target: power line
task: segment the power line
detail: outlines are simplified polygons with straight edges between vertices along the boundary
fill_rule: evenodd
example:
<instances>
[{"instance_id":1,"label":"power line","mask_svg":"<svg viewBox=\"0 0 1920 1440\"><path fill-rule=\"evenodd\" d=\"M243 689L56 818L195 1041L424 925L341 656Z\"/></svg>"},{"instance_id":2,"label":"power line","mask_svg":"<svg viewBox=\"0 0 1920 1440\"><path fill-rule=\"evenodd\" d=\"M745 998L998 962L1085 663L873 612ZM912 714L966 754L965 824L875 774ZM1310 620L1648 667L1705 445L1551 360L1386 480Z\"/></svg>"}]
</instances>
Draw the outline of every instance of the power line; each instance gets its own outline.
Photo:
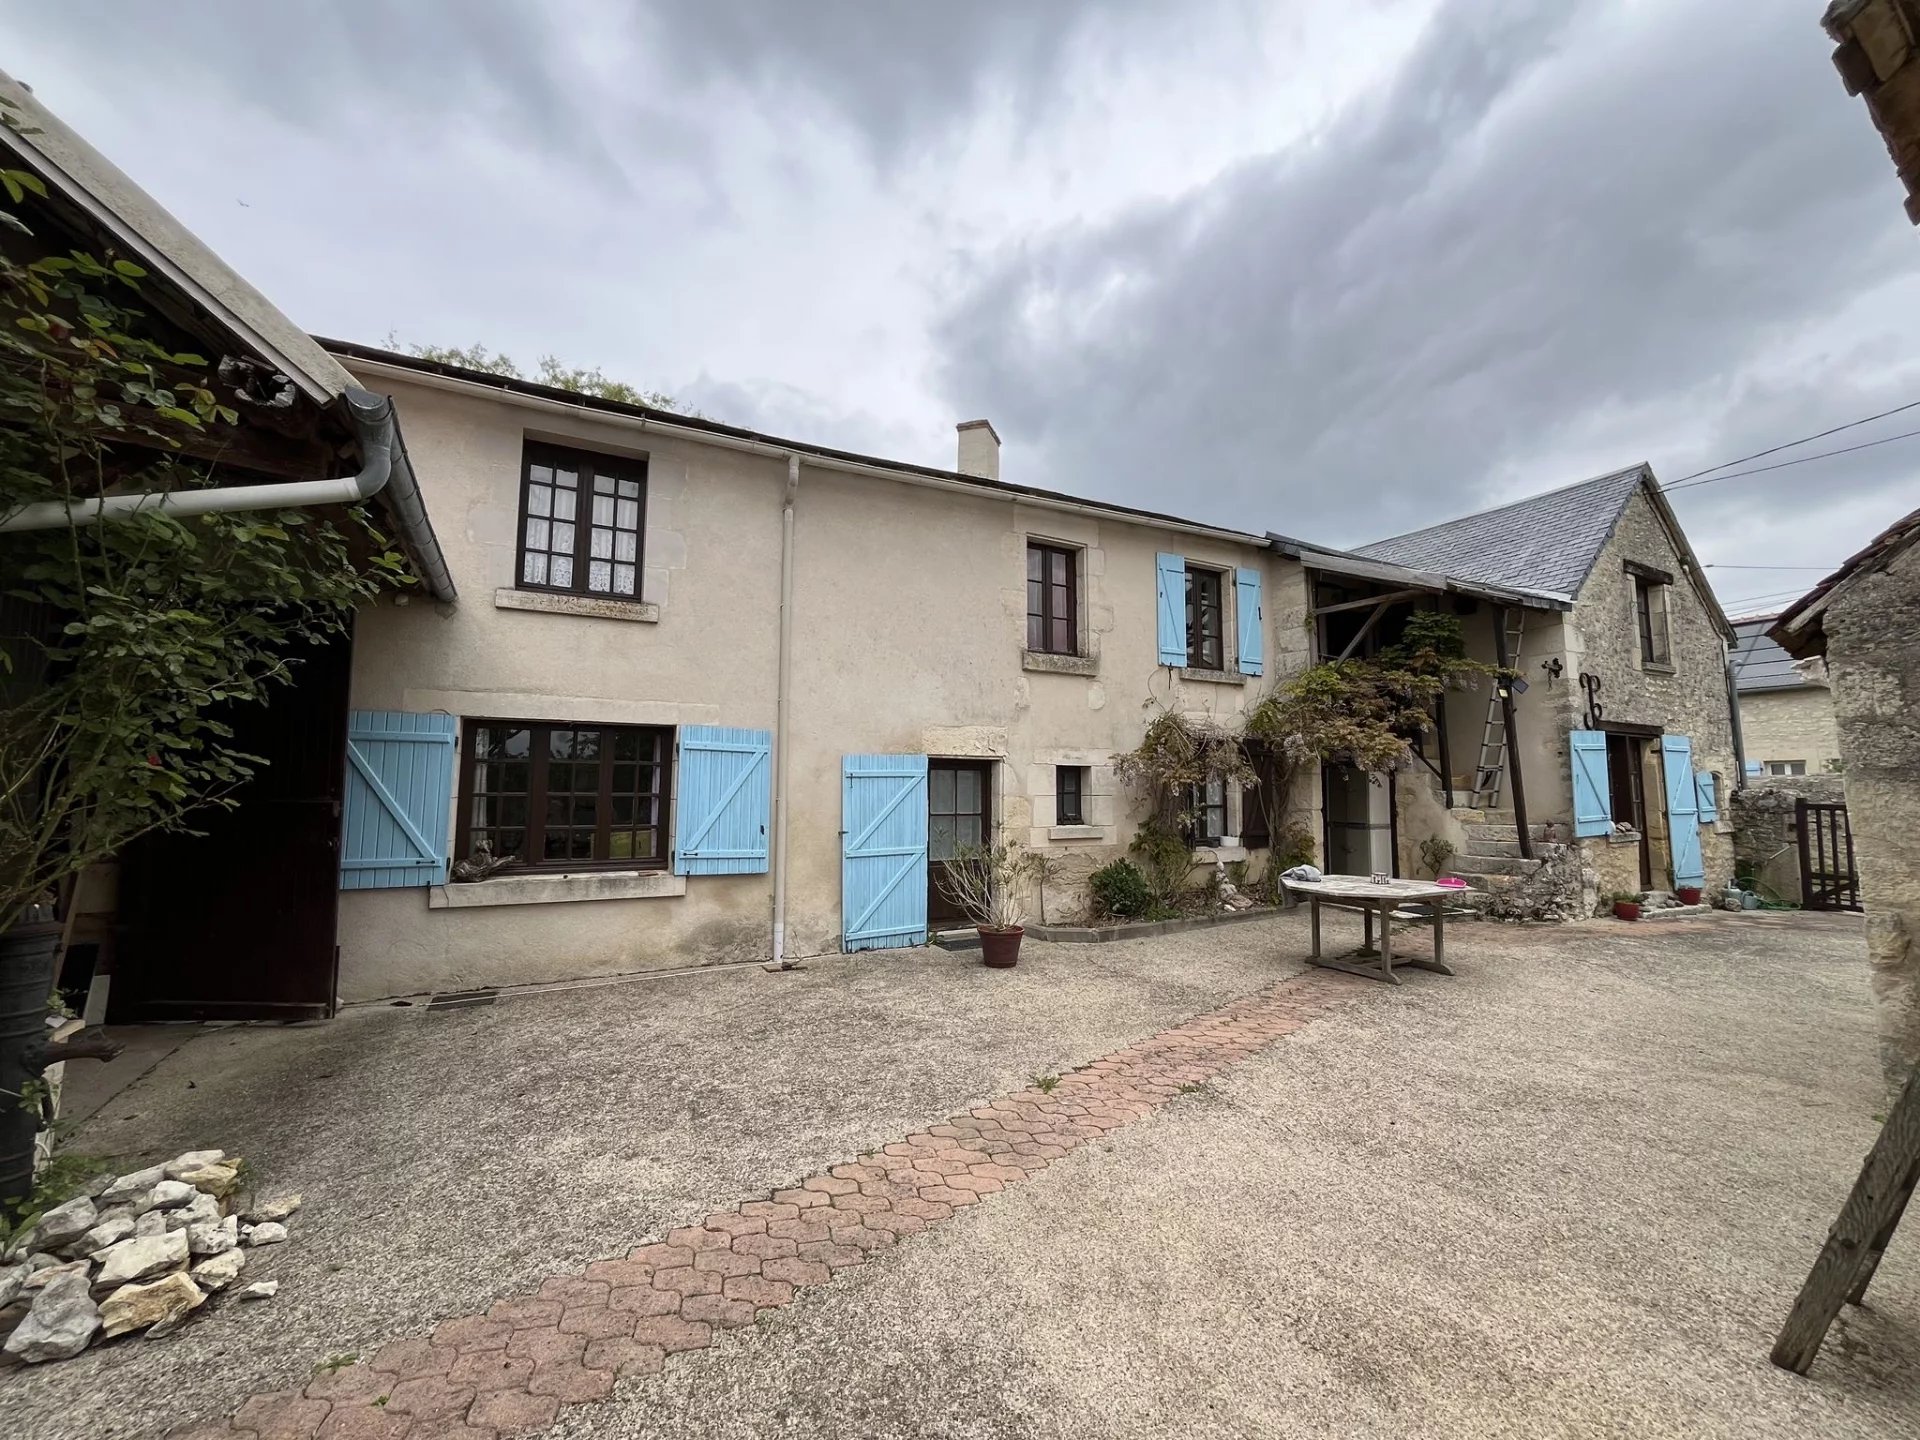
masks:
<instances>
[{"instance_id":1,"label":"power line","mask_svg":"<svg viewBox=\"0 0 1920 1440\"><path fill-rule=\"evenodd\" d=\"M1674 488L1691 480L1758 459L1885 418L1920 406L1920 399L1873 415L1732 460L1680 477L1662 488Z\"/></svg>"},{"instance_id":2,"label":"power line","mask_svg":"<svg viewBox=\"0 0 1920 1440\"><path fill-rule=\"evenodd\" d=\"M1756 565L1724 564L1716 562L1708 562L1702 567L1741 570L1778 571L1792 570L1797 571L1829 571L1837 567L1830 565Z\"/></svg>"},{"instance_id":3,"label":"power line","mask_svg":"<svg viewBox=\"0 0 1920 1440\"><path fill-rule=\"evenodd\" d=\"M1872 441L1762 466L1703 478L1693 478L1664 485L1662 489L1669 492L1684 488L1690 488L1734 478L1759 474L1863 450L1920 436L1920 430L1914 430Z\"/></svg>"},{"instance_id":4,"label":"power line","mask_svg":"<svg viewBox=\"0 0 1920 1440\"><path fill-rule=\"evenodd\" d=\"M1806 592L1802 586L1796 588L1741 597L1733 597L1721 600L1721 604L1725 607L1767 602L1780 599L1797 597Z\"/></svg>"}]
</instances>

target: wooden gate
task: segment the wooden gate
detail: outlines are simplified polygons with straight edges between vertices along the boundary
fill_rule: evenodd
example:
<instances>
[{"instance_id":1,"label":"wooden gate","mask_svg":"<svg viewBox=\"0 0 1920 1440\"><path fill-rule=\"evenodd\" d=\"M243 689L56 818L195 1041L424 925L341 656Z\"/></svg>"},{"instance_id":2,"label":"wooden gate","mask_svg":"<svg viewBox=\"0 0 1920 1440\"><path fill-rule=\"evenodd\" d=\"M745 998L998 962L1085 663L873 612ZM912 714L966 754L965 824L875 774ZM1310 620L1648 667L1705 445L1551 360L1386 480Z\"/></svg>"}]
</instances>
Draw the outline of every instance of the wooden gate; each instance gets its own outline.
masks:
<instances>
[{"instance_id":1,"label":"wooden gate","mask_svg":"<svg viewBox=\"0 0 1920 1440\"><path fill-rule=\"evenodd\" d=\"M1803 908L1818 910L1860 910L1859 885L1846 804L1800 800L1795 805Z\"/></svg>"}]
</instances>

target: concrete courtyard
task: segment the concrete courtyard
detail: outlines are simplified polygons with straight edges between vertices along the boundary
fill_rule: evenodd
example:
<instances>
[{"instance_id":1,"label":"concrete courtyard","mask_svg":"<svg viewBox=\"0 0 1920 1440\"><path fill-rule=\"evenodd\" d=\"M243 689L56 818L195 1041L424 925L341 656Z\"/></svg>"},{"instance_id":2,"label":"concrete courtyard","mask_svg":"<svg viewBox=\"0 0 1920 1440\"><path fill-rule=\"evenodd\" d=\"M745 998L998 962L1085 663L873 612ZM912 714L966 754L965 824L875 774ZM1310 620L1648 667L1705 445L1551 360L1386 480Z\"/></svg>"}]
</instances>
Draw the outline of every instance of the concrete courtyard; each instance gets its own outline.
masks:
<instances>
[{"instance_id":1,"label":"concrete courtyard","mask_svg":"<svg viewBox=\"0 0 1920 1440\"><path fill-rule=\"evenodd\" d=\"M1455 978L1412 972L1397 989L1339 976L1308 1023L1199 1085L736 1330L560 1413L551 1433L571 1436L1728 1435L1910 1436L1920 1430L1920 1242L1900 1235L1864 1308L1846 1313L1808 1379L1772 1370L1765 1350L1872 1138L1882 1104L1857 920L1748 914L1641 926L1463 927L1448 939ZM136 1160L206 1143L246 1152L274 1185L307 1193L293 1243L267 1253L257 1273L285 1282L269 1305L227 1306L166 1339L115 1344L61 1364L0 1375L4 1430L34 1437L135 1436L226 1415L250 1395L299 1385L329 1356L361 1356L772 1190L1299 974L1305 927L1290 917L1105 947L1029 945L1019 970L999 975L939 951L846 957L778 977L747 969L520 998L473 1011L361 1010L311 1030L217 1030L174 1050L85 1124L73 1147ZM335 1407L339 1434L377 1417ZM416 1424L409 1435L485 1433Z\"/></svg>"}]
</instances>

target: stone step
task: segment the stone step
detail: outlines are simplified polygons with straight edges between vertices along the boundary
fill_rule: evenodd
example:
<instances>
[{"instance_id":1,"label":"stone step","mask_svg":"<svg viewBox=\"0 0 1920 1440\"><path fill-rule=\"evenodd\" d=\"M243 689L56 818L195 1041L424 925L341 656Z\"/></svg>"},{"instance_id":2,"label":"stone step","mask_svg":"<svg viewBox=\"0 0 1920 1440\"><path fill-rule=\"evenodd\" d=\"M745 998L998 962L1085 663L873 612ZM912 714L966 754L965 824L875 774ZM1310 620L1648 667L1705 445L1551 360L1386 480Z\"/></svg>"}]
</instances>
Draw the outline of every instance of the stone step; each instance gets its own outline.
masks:
<instances>
[{"instance_id":1,"label":"stone step","mask_svg":"<svg viewBox=\"0 0 1920 1440\"><path fill-rule=\"evenodd\" d=\"M1456 855L1447 868L1463 878L1480 875L1527 876L1538 870L1542 862L1536 859L1473 855Z\"/></svg>"},{"instance_id":2,"label":"stone step","mask_svg":"<svg viewBox=\"0 0 1920 1440\"><path fill-rule=\"evenodd\" d=\"M1476 826L1488 824L1512 826L1516 820L1514 812L1509 809L1485 809L1473 807L1456 806L1449 813L1464 825Z\"/></svg>"},{"instance_id":3,"label":"stone step","mask_svg":"<svg viewBox=\"0 0 1920 1440\"><path fill-rule=\"evenodd\" d=\"M1465 880L1471 891L1485 896L1493 892L1507 890L1519 883L1521 877L1504 874L1462 873L1457 877Z\"/></svg>"},{"instance_id":4,"label":"stone step","mask_svg":"<svg viewBox=\"0 0 1920 1440\"><path fill-rule=\"evenodd\" d=\"M1469 837L1501 842L1517 842L1519 835L1518 827L1510 821L1503 823L1491 823L1470 827ZM1545 841L1548 837L1549 827L1544 824L1529 825L1529 832L1535 841Z\"/></svg>"},{"instance_id":5,"label":"stone step","mask_svg":"<svg viewBox=\"0 0 1920 1440\"><path fill-rule=\"evenodd\" d=\"M1484 839L1477 833L1471 833L1468 838L1465 854L1470 856L1496 858L1523 858L1518 840Z\"/></svg>"}]
</instances>

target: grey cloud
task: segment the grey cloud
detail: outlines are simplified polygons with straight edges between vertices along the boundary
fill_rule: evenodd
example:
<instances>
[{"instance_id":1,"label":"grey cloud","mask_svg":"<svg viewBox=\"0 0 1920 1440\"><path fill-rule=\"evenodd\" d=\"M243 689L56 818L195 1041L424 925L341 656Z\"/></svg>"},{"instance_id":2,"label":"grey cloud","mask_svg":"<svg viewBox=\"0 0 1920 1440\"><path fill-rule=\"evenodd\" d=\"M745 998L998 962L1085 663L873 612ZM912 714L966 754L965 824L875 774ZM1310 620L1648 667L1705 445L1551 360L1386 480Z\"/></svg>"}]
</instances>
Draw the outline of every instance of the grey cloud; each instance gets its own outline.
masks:
<instances>
[{"instance_id":1,"label":"grey cloud","mask_svg":"<svg viewBox=\"0 0 1920 1440\"><path fill-rule=\"evenodd\" d=\"M696 80L721 80L744 86L773 114L790 106L798 93L844 116L880 160L894 159L911 143L970 117L990 90L1006 96L1029 123L1042 113L1065 64L1074 55L1115 41L1133 21L1154 8L1148 0L972 0L968 3L878 4L861 0L649 0L652 38L675 68Z\"/></svg>"},{"instance_id":2,"label":"grey cloud","mask_svg":"<svg viewBox=\"0 0 1920 1440\"><path fill-rule=\"evenodd\" d=\"M1746 386L1752 403L1738 403L1747 366L1767 346L1832 314L1870 282L1913 272L1913 245L1884 154L1834 76L1818 28L1796 7L1693 0L1635 12L1562 1L1442 5L1394 79L1315 135L1188 195L1112 222L1029 240L994 258L944 320L945 384L957 411L988 413L1036 479L1135 502L1332 540L1361 542L1645 458L1675 473L1872 410L1873 384L1849 384L1845 357L1816 360L1793 404ZM1673 432L1704 439L1669 468L1654 441Z\"/></svg>"}]
</instances>

